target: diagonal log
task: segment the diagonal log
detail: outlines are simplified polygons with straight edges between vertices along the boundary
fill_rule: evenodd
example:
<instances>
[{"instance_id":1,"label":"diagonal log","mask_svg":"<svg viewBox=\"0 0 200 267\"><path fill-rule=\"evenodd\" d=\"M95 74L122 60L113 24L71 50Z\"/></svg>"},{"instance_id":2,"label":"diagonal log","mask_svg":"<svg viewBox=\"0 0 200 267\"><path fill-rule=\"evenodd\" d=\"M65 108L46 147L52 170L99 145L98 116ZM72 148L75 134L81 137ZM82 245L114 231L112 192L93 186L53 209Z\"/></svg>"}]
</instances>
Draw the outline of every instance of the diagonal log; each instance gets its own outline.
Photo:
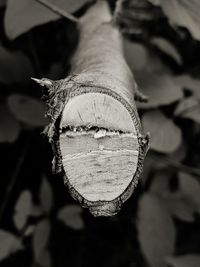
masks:
<instances>
[{"instance_id":1,"label":"diagonal log","mask_svg":"<svg viewBox=\"0 0 200 267\"><path fill-rule=\"evenodd\" d=\"M94 216L109 216L115 214L120 210L121 206L131 195L136 185L143 166L143 162L148 148L149 136L143 136L135 102L135 99L144 99L143 95L139 92L132 73L124 60L121 34L112 22L112 17L106 1L97 1L79 21L80 39L77 50L72 61L72 67L70 75L65 79L57 81L52 81L47 79L37 80L40 84L49 88L47 101L48 107L47 114L50 118L51 122L46 131L52 144L55 156L54 161L55 170L63 172L65 185L66 183L72 196L80 202L82 206L87 207Z\"/></svg>"}]
</instances>

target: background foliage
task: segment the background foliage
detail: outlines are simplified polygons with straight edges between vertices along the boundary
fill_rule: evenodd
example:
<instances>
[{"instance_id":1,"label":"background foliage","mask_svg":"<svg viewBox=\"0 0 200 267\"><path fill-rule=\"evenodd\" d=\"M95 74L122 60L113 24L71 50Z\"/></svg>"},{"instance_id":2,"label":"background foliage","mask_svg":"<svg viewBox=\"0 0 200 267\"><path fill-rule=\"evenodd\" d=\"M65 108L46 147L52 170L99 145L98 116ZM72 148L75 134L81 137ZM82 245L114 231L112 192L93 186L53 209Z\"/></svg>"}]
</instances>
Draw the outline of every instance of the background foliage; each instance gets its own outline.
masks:
<instances>
[{"instance_id":1,"label":"background foliage","mask_svg":"<svg viewBox=\"0 0 200 267\"><path fill-rule=\"evenodd\" d=\"M151 132L151 148L145 161L145 168L138 188L119 214L111 218L95 218L73 201L64 187L61 177L52 175L51 170L52 151L47 141L40 133L47 122L44 117L45 107L40 99L42 95L41 89L31 81L29 77L47 77L55 80L64 77L69 70L71 57L78 43L78 31L75 23L54 13L34 0L0 0L0 124L1 168L0 191L0 266L30 266L34 267L65 266L103 266L116 267L120 266L181 267L200 267L200 160L200 33L200 2L196 0L124 0L118 19L118 24L124 35L125 55L142 92L149 96L149 102L138 106L144 130ZM61 9L78 17L82 15L94 1L86 0L47 0ZM113 11L115 0L109 2Z\"/></svg>"}]
</instances>

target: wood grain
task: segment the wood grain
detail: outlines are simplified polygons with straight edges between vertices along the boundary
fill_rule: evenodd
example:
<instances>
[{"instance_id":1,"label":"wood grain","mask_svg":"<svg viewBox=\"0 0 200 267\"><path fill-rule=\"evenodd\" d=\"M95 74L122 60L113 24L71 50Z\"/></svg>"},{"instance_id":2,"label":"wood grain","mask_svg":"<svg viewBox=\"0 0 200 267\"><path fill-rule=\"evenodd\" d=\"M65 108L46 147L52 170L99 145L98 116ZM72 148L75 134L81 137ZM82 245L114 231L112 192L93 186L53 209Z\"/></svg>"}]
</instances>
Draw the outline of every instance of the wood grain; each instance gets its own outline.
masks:
<instances>
[{"instance_id":1,"label":"wood grain","mask_svg":"<svg viewBox=\"0 0 200 267\"><path fill-rule=\"evenodd\" d=\"M122 205L132 194L136 185L143 166L143 161L147 151L149 138L143 135L135 101L135 99L144 99L143 95L139 92L133 75L126 62L123 54L122 37L117 27L112 23L112 16L106 1L101 0L96 2L79 21L78 25L80 34L78 47L72 60L72 66L70 74L64 79L57 81L53 81L46 79L39 80L40 84L48 87L49 97L47 101L48 107L47 114L51 121L46 131L54 151L54 165L56 170L63 172L64 181L72 196L81 203L82 207L88 207L91 213L96 216L110 216L116 214L120 209Z\"/></svg>"},{"instance_id":2,"label":"wood grain","mask_svg":"<svg viewBox=\"0 0 200 267\"><path fill-rule=\"evenodd\" d=\"M60 140L63 165L67 176L71 184L83 197L89 201L111 201L123 193L130 183L133 177L133 175L136 171L139 151L138 150L138 142L137 137L132 134L125 134L111 133L101 138L94 138L95 132L93 131L89 131L87 132L70 134L68 133L61 135Z\"/></svg>"}]
</instances>

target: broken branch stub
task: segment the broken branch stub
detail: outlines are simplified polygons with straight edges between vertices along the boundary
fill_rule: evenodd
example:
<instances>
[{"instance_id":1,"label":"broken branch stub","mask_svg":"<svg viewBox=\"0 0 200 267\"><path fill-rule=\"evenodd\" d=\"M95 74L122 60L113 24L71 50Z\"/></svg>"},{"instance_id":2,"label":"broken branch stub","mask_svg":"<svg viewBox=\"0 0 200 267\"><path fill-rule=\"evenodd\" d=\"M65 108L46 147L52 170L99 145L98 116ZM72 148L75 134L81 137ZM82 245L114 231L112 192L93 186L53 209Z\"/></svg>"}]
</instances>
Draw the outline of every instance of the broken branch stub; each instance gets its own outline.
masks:
<instances>
[{"instance_id":1,"label":"broken branch stub","mask_svg":"<svg viewBox=\"0 0 200 267\"><path fill-rule=\"evenodd\" d=\"M91 213L96 216L110 216L117 213L120 209L122 204L129 198L137 184L139 175L142 171L143 161L148 148L148 134L145 138L142 133L134 98L138 98L138 91L132 74L124 59L122 48L121 36L118 30L111 22L112 17L106 2L98 0L95 5L87 11L86 15L80 19L79 25L80 31L80 39L78 47L72 62L72 68L70 76L62 80L54 81L52 85L48 85L49 96L47 103L49 108L47 114L52 119L47 131L54 150L54 164L57 171L62 170L64 174L64 181L73 197L78 200L83 207L88 207Z\"/></svg>"}]
</instances>

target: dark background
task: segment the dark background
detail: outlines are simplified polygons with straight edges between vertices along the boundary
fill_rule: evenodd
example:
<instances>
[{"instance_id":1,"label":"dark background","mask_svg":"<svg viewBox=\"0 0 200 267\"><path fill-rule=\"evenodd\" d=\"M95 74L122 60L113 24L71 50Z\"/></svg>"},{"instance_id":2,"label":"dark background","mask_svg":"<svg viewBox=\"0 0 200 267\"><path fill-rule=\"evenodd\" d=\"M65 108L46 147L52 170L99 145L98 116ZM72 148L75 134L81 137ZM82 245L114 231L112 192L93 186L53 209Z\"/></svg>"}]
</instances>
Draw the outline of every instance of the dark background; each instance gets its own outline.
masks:
<instances>
[{"instance_id":1,"label":"dark background","mask_svg":"<svg viewBox=\"0 0 200 267\"><path fill-rule=\"evenodd\" d=\"M198 35L199 21L200 4L193 0L187 6L183 0L175 0L175 7L169 0L167 8L160 0L159 6L154 4L158 1L138 1L134 0L124 1L121 11L118 15L117 22L125 40L125 53L129 64L142 91L149 96L149 103L138 106L144 129L151 132L151 148L146 158L144 170L138 186L133 195L124 205L120 213L110 218L95 218L72 199L64 186L61 176L52 174L51 165L53 154L47 139L41 132L48 121L44 119L45 106L41 99L44 91L29 78L31 77L57 79L65 77L70 69L70 60L79 42L79 34L76 23L64 18L53 18L45 12L44 19L36 12L40 5L33 7L33 0L23 1L0 1L0 160L1 164L0 193L0 266L36 266L40 267L57 266L78 266L140 267L145 266L160 267L164 266L181 267L200 266L200 183L200 158L199 154L200 144L200 75L200 39ZM68 11L80 18L95 1L76 1L77 7L72 1ZM109 1L111 11L115 9L115 1ZM182 27L188 15L188 27ZM58 5L64 9L65 5L59 0ZM180 14L182 19L177 19Z\"/></svg>"}]
</instances>

